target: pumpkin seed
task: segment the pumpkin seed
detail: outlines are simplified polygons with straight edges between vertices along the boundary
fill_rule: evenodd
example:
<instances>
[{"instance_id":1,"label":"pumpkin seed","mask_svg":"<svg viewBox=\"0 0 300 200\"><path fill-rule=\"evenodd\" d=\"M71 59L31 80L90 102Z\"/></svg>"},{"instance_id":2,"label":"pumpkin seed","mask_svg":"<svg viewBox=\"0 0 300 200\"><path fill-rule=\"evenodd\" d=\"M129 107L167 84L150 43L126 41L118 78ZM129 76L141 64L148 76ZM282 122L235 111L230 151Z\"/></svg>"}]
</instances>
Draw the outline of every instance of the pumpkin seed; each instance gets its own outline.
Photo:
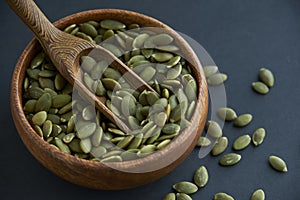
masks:
<instances>
[{"instance_id":1,"label":"pumpkin seed","mask_svg":"<svg viewBox=\"0 0 300 200\"><path fill-rule=\"evenodd\" d=\"M63 142L68 144L69 143L74 139L75 135L74 133L70 133L66 135L65 135L62 140L63 140Z\"/></svg>"},{"instance_id":2,"label":"pumpkin seed","mask_svg":"<svg viewBox=\"0 0 300 200\"><path fill-rule=\"evenodd\" d=\"M104 77L113 79L117 81L122 77L121 73L118 71L110 67L109 67L105 69L103 73L103 75Z\"/></svg>"},{"instance_id":3,"label":"pumpkin seed","mask_svg":"<svg viewBox=\"0 0 300 200\"><path fill-rule=\"evenodd\" d=\"M273 87L274 85L274 76L272 72L268 69L264 68L261 68L259 71L259 77L261 81L269 87Z\"/></svg>"},{"instance_id":4,"label":"pumpkin seed","mask_svg":"<svg viewBox=\"0 0 300 200\"><path fill-rule=\"evenodd\" d=\"M186 117L187 119L191 119L192 116L195 110L196 104L195 100L194 102L193 100L190 104L186 113Z\"/></svg>"},{"instance_id":5,"label":"pumpkin seed","mask_svg":"<svg viewBox=\"0 0 300 200\"><path fill-rule=\"evenodd\" d=\"M80 142L82 140L75 138L68 144L69 148L73 151L71 152L82 153L83 153L82 149L81 151Z\"/></svg>"},{"instance_id":6,"label":"pumpkin seed","mask_svg":"<svg viewBox=\"0 0 300 200\"><path fill-rule=\"evenodd\" d=\"M207 66L203 67L203 68L205 75L206 79L207 78L217 73L218 71L218 67L216 66Z\"/></svg>"},{"instance_id":7,"label":"pumpkin seed","mask_svg":"<svg viewBox=\"0 0 300 200\"><path fill-rule=\"evenodd\" d=\"M45 111L48 112L51 107L52 103L51 95L47 93L44 93L36 102L34 111L37 112L41 111Z\"/></svg>"},{"instance_id":8,"label":"pumpkin seed","mask_svg":"<svg viewBox=\"0 0 300 200\"><path fill-rule=\"evenodd\" d=\"M38 87L32 87L28 89L28 91L30 98L34 99L38 99L44 94L44 90Z\"/></svg>"},{"instance_id":9,"label":"pumpkin seed","mask_svg":"<svg viewBox=\"0 0 300 200\"><path fill-rule=\"evenodd\" d=\"M90 153L94 156L94 157L99 158L107 152L106 148L102 147L103 146L99 146L97 147L93 147Z\"/></svg>"},{"instance_id":10,"label":"pumpkin seed","mask_svg":"<svg viewBox=\"0 0 300 200\"><path fill-rule=\"evenodd\" d=\"M227 79L228 78L226 74L222 73L216 73L218 74L214 74L210 76L207 78L207 82L208 84L213 86L217 86L225 82Z\"/></svg>"},{"instance_id":11,"label":"pumpkin seed","mask_svg":"<svg viewBox=\"0 0 300 200\"><path fill-rule=\"evenodd\" d=\"M43 124L43 135L45 138L49 138L52 132L53 125L51 121L50 120L46 120Z\"/></svg>"},{"instance_id":12,"label":"pumpkin seed","mask_svg":"<svg viewBox=\"0 0 300 200\"><path fill-rule=\"evenodd\" d=\"M175 193L170 193L166 194L163 198L163 200L176 200L176 196Z\"/></svg>"},{"instance_id":13,"label":"pumpkin seed","mask_svg":"<svg viewBox=\"0 0 300 200\"><path fill-rule=\"evenodd\" d=\"M257 92L261 94L267 94L269 91L269 89L267 85L262 82L253 82L252 84L252 88Z\"/></svg>"},{"instance_id":14,"label":"pumpkin seed","mask_svg":"<svg viewBox=\"0 0 300 200\"><path fill-rule=\"evenodd\" d=\"M33 124L36 125L40 126L46 121L47 117L47 112L43 111L41 111L37 113L31 118L33 119L31 119Z\"/></svg>"},{"instance_id":15,"label":"pumpkin seed","mask_svg":"<svg viewBox=\"0 0 300 200\"><path fill-rule=\"evenodd\" d=\"M80 65L82 69L86 72L90 72L97 63L96 62L92 57L88 56L81 56L80 61L81 65Z\"/></svg>"},{"instance_id":16,"label":"pumpkin seed","mask_svg":"<svg viewBox=\"0 0 300 200\"><path fill-rule=\"evenodd\" d=\"M97 127L91 139L92 145L95 146L95 147L100 145L103 135L103 131L102 127Z\"/></svg>"},{"instance_id":17,"label":"pumpkin seed","mask_svg":"<svg viewBox=\"0 0 300 200\"><path fill-rule=\"evenodd\" d=\"M173 54L169 53L165 53L157 52L158 53L153 53L151 57L153 58L158 62L166 62L170 60L172 57L173 59Z\"/></svg>"},{"instance_id":18,"label":"pumpkin seed","mask_svg":"<svg viewBox=\"0 0 300 200\"><path fill-rule=\"evenodd\" d=\"M98 33L95 27L92 25L88 23L82 23L84 24L80 24L80 31L81 31L86 34L89 35L94 38L95 37L99 34Z\"/></svg>"},{"instance_id":19,"label":"pumpkin seed","mask_svg":"<svg viewBox=\"0 0 300 200\"><path fill-rule=\"evenodd\" d=\"M177 193L176 195L176 199L179 200L192 200L192 199L188 194L182 193Z\"/></svg>"},{"instance_id":20,"label":"pumpkin seed","mask_svg":"<svg viewBox=\"0 0 300 200\"><path fill-rule=\"evenodd\" d=\"M149 39L149 35L145 33L138 35L134 40L132 44L132 47L135 48L141 48L146 40L148 37Z\"/></svg>"},{"instance_id":21,"label":"pumpkin seed","mask_svg":"<svg viewBox=\"0 0 300 200\"><path fill-rule=\"evenodd\" d=\"M40 53L38 53L33 59L30 64L30 68L33 69L37 68L39 66L43 63L45 56L46 55L42 52Z\"/></svg>"},{"instance_id":22,"label":"pumpkin seed","mask_svg":"<svg viewBox=\"0 0 300 200\"><path fill-rule=\"evenodd\" d=\"M265 200L265 194L263 190L262 189L258 189L252 194L251 199L252 200Z\"/></svg>"},{"instance_id":23,"label":"pumpkin seed","mask_svg":"<svg viewBox=\"0 0 300 200\"><path fill-rule=\"evenodd\" d=\"M129 145L134 138L134 135L130 135L124 138L124 139L119 142L118 143L117 145L118 147L123 149Z\"/></svg>"},{"instance_id":24,"label":"pumpkin seed","mask_svg":"<svg viewBox=\"0 0 300 200\"><path fill-rule=\"evenodd\" d=\"M122 51L116 46L110 43L102 43L101 45L106 49L108 50L112 53L117 57L119 57L123 55Z\"/></svg>"},{"instance_id":25,"label":"pumpkin seed","mask_svg":"<svg viewBox=\"0 0 300 200\"><path fill-rule=\"evenodd\" d=\"M172 134L178 133L180 129L180 126L176 124L168 123L169 124L165 124L162 130L163 133L171 135Z\"/></svg>"},{"instance_id":26,"label":"pumpkin seed","mask_svg":"<svg viewBox=\"0 0 300 200\"><path fill-rule=\"evenodd\" d=\"M231 166L237 164L241 159L241 155L234 153L227 153L229 154L225 154L219 161L220 165L227 166Z\"/></svg>"},{"instance_id":27,"label":"pumpkin seed","mask_svg":"<svg viewBox=\"0 0 300 200\"><path fill-rule=\"evenodd\" d=\"M55 108L60 108L64 106L70 102L72 98L70 95L62 94L61 94L54 96L52 99L52 107Z\"/></svg>"},{"instance_id":28,"label":"pumpkin seed","mask_svg":"<svg viewBox=\"0 0 300 200\"><path fill-rule=\"evenodd\" d=\"M81 139L80 143L79 143L81 150L85 153L89 153L91 151L92 147L91 141L90 138L84 138L86 139Z\"/></svg>"},{"instance_id":29,"label":"pumpkin seed","mask_svg":"<svg viewBox=\"0 0 300 200\"><path fill-rule=\"evenodd\" d=\"M104 78L101 80L104 86L107 90L111 90L111 91L115 90L119 90L121 89L121 85L115 80L110 78Z\"/></svg>"},{"instance_id":30,"label":"pumpkin seed","mask_svg":"<svg viewBox=\"0 0 300 200\"><path fill-rule=\"evenodd\" d=\"M120 156L111 156L106 158L105 158L100 161L102 162L122 162L122 157Z\"/></svg>"},{"instance_id":31,"label":"pumpkin seed","mask_svg":"<svg viewBox=\"0 0 300 200\"><path fill-rule=\"evenodd\" d=\"M235 199L231 196L225 193L221 192L214 195L214 200L233 200Z\"/></svg>"},{"instance_id":32,"label":"pumpkin seed","mask_svg":"<svg viewBox=\"0 0 300 200\"><path fill-rule=\"evenodd\" d=\"M236 113L233 109L228 107L223 107L225 108L219 108L217 113L218 115L222 120L231 121L235 120L237 118L237 114Z\"/></svg>"},{"instance_id":33,"label":"pumpkin seed","mask_svg":"<svg viewBox=\"0 0 300 200\"><path fill-rule=\"evenodd\" d=\"M48 78L54 77L57 73L53 71L47 70L43 70L41 71L40 71L38 75L41 77Z\"/></svg>"},{"instance_id":34,"label":"pumpkin seed","mask_svg":"<svg viewBox=\"0 0 300 200\"><path fill-rule=\"evenodd\" d=\"M35 111L35 107L37 100L31 99L29 100L25 103L24 108L23 108L25 112L31 113Z\"/></svg>"},{"instance_id":35,"label":"pumpkin seed","mask_svg":"<svg viewBox=\"0 0 300 200\"><path fill-rule=\"evenodd\" d=\"M122 155L120 155L123 161L133 160L137 158L137 157L136 153L138 152L132 152L129 150L128 151L124 151L124 152L120 154Z\"/></svg>"},{"instance_id":36,"label":"pumpkin seed","mask_svg":"<svg viewBox=\"0 0 300 200\"><path fill-rule=\"evenodd\" d=\"M243 135L239 137L234 141L233 145L233 149L236 150L241 150L245 148L249 145L251 141L251 137L248 135Z\"/></svg>"},{"instance_id":37,"label":"pumpkin seed","mask_svg":"<svg viewBox=\"0 0 300 200\"><path fill-rule=\"evenodd\" d=\"M145 68L144 69L139 75L141 79L142 78L145 82L149 82L154 76L156 72L156 71L153 67L149 66Z\"/></svg>"},{"instance_id":38,"label":"pumpkin seed","mask_svg":"<svg viewBox=\"0 0 300 200\"><path fill-rule=\"evenodd\" d=\"M60 90L62 90L65 86L66 84L66 80L61 76L63 75L57 74L56 74L54 82L55 89Z\"/></svg>"},{"instance_id":39,"label":"pumpkin seed","mask_svg":"<svg viewBox=\"0 0 300 200\"><path fill-rule=\"evenodd\" d=\"M263 128L259 128L257 129L256 129L252 136L252 141L255 146L257 146L261 144L264 140L266 133L265 129Z\"/></svg>"},{"instance_id":40,"label":"pumpkin seed","mask_svg":"<svg viewBox=\"0 0 300 200\"><path fill-rule=\"evenodd\" d=\"M181 182L179 182L173 185L173 189L180 193L191 194L192 194L198 191L198 186L193 183L185 181Z\"/></svg>"},{"instance_id":41,"label":"pumpkin seed","mask_svg":"<svg viewBox=\"0 0 300 200\"><path fill-rule=\"evenodd\" d=\"M170 35L164 33L160 34L153 36L150 38L148 39L152 41L151 42L158 46L158 45L162 46L163 45L169 45L174 40L173 37L170 36Z\"/></svg>"},{"instance_id":42,"label":"pumpkin seed","mask_svg":"<svg viewBox=\"0 0 300 200\"><path fill-rule=\"evenodd\" d=\"M166 45L162 46L158 46L155 48L162 51L171 52L175 52L179 50L179 48L177 46L173 45Z\"/></svg>"},{"instance_id":43,"label":"pumpkin seed","mask_svg":"<svg viewBox=\"0 0 300 200\"><path fill-rule=\"evenodd\" d=\"M135 137L134 137L133 141L129 144L128 149L136 149L141 145L143 138L143 133L140 133L140 134Z\"/></svg>"},{"instance_id":44,"label":"pumpkin seed","mask_svg":"<svg viewBox=\"0 0 300 200\"><path fill-rule=\"evenodd\" d=\"M157 149L159 149L159 150L167 146L171 141L170 139L166 139L161 142L157 144Z\"/></svg>"},{"instance_id":45,"label":"pumpkin seed","mask_svg":"<svg viewBox=\"0 0 300 200\"><path fill-rule=\"evenodd\" d=\"M41 76L38 80L41 87L42 88L49 88L53 90L54 88L54 83L51 79L47 78L43 78Z\"/></svg>"},{"instance_id":46,"label":"pumpkin seed","mask_svg":"<svg viewBox=\"0 0 300 200\"><path fill-rule=\"evenodd\" d=\"M83 139L88 137L92 135L96 129L96 123L87 123L87 124L83 126L78 128L77 135L78 138Z\"/></svg>"},{"instance_id":47,"label":"pumpkin seed","mask_svg":"<svg viewBox=\"0 0 300 200\"><path fill-rule=\"evenodd\" d=\"M281 158L277 156L272 155L270 156L269 157L269 162L272 167L276 170L282 172L286 172L288 171L287 166L284 160Z\"/></svg>"},{"instance_id":48,"label":"pumpkin seed","mask_svg":"<svg viewBox=\"0 0 300 200\"><path fill-rule=\"evenodd\" d=\"M146 145L141 148L138 153L138 155L143 154L147 154L152 153L156 150L156 146L154 145L148 144L150 145Z\"/></svg>"},{"instance_id":49,"label":"pumpkin seed","mask_svg":"<svg viewBox=\"0 0 300 200\"><path fill-rule=\"evenodd\" d=\"M126 25L118 21L114 20L106 19L108 20L103 20L100 22L100 26L105 29L117 30L126 28Z\"/></svg>"},{"instance_id":50,"label":"pumpkin seed","mask_svg":"<svg viewBox=\"0 0 300 200\"><path fill-rule=\"evenodd\" d=\"M74 30L75 27L76 29L77 25L76 24L72 24L68 26L64 29L64 32L69 33L73 32L71 31Z\"/></svg>"},{"instance_id":51,"label":"pumpkin seed","mask_svg":"<svg viewBox=\"0 0 300 200\"><path fill-rule=\"evenodd\" d=\"M68 146L69 145L64 144L62 140L57 137L55 137L54 140L56 145L60 150L64 152L64 153L71 154L71 152Z\"/></svg>"},{"instance_id":52,"label":"pumpkin seed","mask_svg":"<svg viewBox=\"0 0 300 200\"><path fill-rule=\"evenodd\" d=\"M221 137L223 133L222 134L222 130L220 126L217 122L211 120L207 122L206 126L206 130L207 134L208 134L213 137L216 138L217 138Z\"/></svg>"},{"instance_id":53,"label":"pumpkin seed","mask_svg":"<svg viewBox=\"0 0 300 200\"><path fill-rule=\"evenodd\" d=\"M43 138L43 132L40 126L36 125L33 125L33 128L40 137Z\"/></svg>"},{"instance_id":54,"label":"pumpkin seed","mask_svg":"<svg viewBox=\"0 0 300 200\"><path fill-rule=\"evenodd\" d=\"M242 127L247 125L251 122L253 117L252 116L251 114L243 114L241 115L240 115L235 119L234 124L235 126Z\"/></svg>"},{"instance_id":55,"label":"pumpkin seed","mask_svg":"<svg viewBox=\"0 0 300 200\"><path fill-rule=\"evenodd\" d=\"M211 152L212 155L215 156L216 156L224 152L226 149L228 145L228 138L224 136L219 138L218 139L218 140L214 146Z\"/></svg>"},{"instance_id":56,"label":"pumpkin seed","mask_svg":"<svg viewBox=\"0 0 300 200\"><path fill-rule=\"evenodd\" d=\"M117 135L122 136L126 135L124 132L116 128L108 128L108 131L112 133Z\"/></svg>"},{"instance_id":57,"label":"pumpkin seed","mask_svg":"<svg viewBox=\"0 0 300 200\"><path fill-rule=\"evenodd\" d=\"M193 179L196 185L201 188L205 186L207 183L209 178L208 173L208 172L205 166L201 166L195 171Z\"/></svg>"},{"instance_id":58,"label":"pumpkin seed","mask_svg":"<svg viewBox=\"0 0 300 200\"><path fill-rule=\"evenodd\" d=\"M198 141L197 144L197 146L202 147L206 147L210 145L211 143L211 142L207 137L201 136Z\"/></svg>"}]
</instances>

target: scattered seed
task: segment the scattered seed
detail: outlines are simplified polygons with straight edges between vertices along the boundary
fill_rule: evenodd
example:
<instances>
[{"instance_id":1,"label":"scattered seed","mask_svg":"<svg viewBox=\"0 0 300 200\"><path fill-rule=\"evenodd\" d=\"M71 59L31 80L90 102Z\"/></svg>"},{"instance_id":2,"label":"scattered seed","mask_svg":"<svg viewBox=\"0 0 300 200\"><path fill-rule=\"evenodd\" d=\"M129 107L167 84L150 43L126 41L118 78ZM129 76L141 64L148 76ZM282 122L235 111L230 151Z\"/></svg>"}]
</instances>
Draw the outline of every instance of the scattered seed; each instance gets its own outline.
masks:
<instances>
[{"instance_id":1,"label":"scattered seed","mask_svg":"<svg viewBox=\"0 0 300 200\"><path fill-rule=\"evenodd\" d=\"M269 162L272 167L276 170L282 172L286 172L288 171L285 161L281 158L277 156L271 155L269 158Z\"/></svg>"},{"instance_id":2,"label":"scattered seed","mask_svg":"<svg viewBox=\"0 0 300 200\"><path fill-rule=\"evenodd\" d=\"M274 85L274 76L272 72L268 69L264 68L261 68L259 71L259 77L261 81L269 87L273 87Z\"/></svg>"},{"instance_id":3,"label":"scattered seed","mask_svg":"<svg viewBox=\"0 0 300 200\"><path fill-rule=\"evenodd\" d=\"M185 181L181 182L179 182L173 185L173 189L180 193L191 194L192 194L198 191L198 186L193 183Z\"/></svg>"},{"instance_id":4,"label":"scattered seed","mask_svg":"<svg viewBox=\"0 0 300 200\"><path fill-rule=\"evenodd\" d=\"M209 178L208 173L208 172L205 166L201 166L195 171L194 176L194 182L197 186L201 188L205 186L206 186L207 183Z\"/></svg>"},{"instance_id":5,"label":"scattered seed","mask_svg":"<svg viewBox=\"0 0 300 200\"><path fill-rule=\"evenodd\" d=\"M233 200L235 199L231 196L225 193L221 192L214 195L214 200Z\"/></svg>"},{"instance_id":6,"label":"scattered seed","mask_svg":"<svg viewBox=\"0 0 300 200\"><path fill-rule=\"evenodd\" d=\"M236 150L241 150L245 148L249 145L251 141L251 137L250 136L246 134L247 135L243 135L239 137L234 141L233 145L233 149Z\"/></svg>"},{"instance_id":7,"label":"scattered seed","mask_svg":"<svg viewBox=\"0 0 300 200\"><path fill-rule=\"evenodd\" d=\"M225 154L219 161L220 165L225 166L231 166L237 164L241 159L241 155L234 153L227 153L229 154Z\"/></svg>"},{"instance_id":8,"label":"scattered seed","mask_svg":"<svg viewBox=\"0 0 300 200\"><path fill-rule=\"evenodd\" d=\"M247 125L251 122L253 117L252 116L251 114L243 114L241 115L240 115L235 119L234 124L235 126L242 127Z\"/></svg>"},{"instance_id":9,"label":"scattered seed","mask_svg":"<svg viewBox=\"0 0 300 200\"><path fill-rule=\"evenodd\" d=\"M226 149L228 145L228 138L224 136L219 138L218 139L213 148L211 152L212 155L215 156L222 154Z\"/></svg>"},{"instance_id":10,"label":"scattered seed","mask_svg":"<svg viewBox=\"0 0 300 200\"><path fill-rule=\"evenodd\" d=\"M255 146L257 146L261 144L264 140L266 133L265 129L263 128L259 128L257 129L256 129L252 136L252 141Z\"/></svg>"},{"instance_id":11,"label":"scattered seed","mask_svg":"<svg viewBox=\"0 0 300 200\"><path fill-rule=\"evenodd\" d=\"M232 108L226 107L224 108L219 108L217 113L218 115L222 120L231 121L235 120L237 118L237 114L236 113Z\"/></svg>"},{"instance_id":12,"label":"scattered seed","mask_svg":"<svg viewBox=\"0 0 300 200\"><path fill-rule=\"evenodd\" d=\"M252 88L257 92L261 94L267 94L269 91L269 89L267 85L262 82L253 82L252 84Z\"/></svg>"},{"instance_id":13,"label":"scattered seed","mask_svg":"<svg viewBox=\"0 0 300 200\"><path fill-rule=\"evenodd\" d=\"M265 200L265 194L263 190L262 189L258 189L252 194L251 199L252 200Z\"/></svg>"}]
</instances>

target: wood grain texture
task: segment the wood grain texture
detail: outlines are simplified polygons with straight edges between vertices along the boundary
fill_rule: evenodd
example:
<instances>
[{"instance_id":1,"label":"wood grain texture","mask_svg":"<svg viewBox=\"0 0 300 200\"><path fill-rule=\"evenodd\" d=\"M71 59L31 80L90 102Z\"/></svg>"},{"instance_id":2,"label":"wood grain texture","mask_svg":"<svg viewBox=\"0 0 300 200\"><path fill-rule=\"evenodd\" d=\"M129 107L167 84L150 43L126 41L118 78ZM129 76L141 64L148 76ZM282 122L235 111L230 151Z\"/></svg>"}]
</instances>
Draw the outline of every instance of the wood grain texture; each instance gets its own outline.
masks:
<instances>
[{"instance_id":1,"label":"wood grain texture","mask_svg":"<svg viewBox=\"0 0 300 200\"><path fill-rule=\"evenodd\" d=\"M182 162L190 153L194 148L202 132L207 115L208 105L208 94L207 87L203 71L200 62L191 48L176 32L164 24L150 17L138 13L122 10L105 9L101 10L93 10L75 14L62 19L53 24L61 29L73 23L80 23L92 20L99 21L105 19L113 19L121 21L126 24L137 23L145 27L161 27L168 31L175 39L176 44L180 47L185 57L190 61L190 65L196 78L198 89L199 87L197 105L195 112L191 120L192 124L179 135L165 148L149 156L135 160L106 165L100 162L94 162L77 158L62 152L51 146L36 134L26 119L23 111L22 98L22 85L25 75L26 70L31 60L37 52L41 50L36 39L31 41L25 49L19 59L14 72L11 84L11 108L16 127L23 142L35 158L43 165L57 175L73 183L90 188L115 190L135 187L146 184L158 179L167 174Z\"/></svg>"}]
</instances>

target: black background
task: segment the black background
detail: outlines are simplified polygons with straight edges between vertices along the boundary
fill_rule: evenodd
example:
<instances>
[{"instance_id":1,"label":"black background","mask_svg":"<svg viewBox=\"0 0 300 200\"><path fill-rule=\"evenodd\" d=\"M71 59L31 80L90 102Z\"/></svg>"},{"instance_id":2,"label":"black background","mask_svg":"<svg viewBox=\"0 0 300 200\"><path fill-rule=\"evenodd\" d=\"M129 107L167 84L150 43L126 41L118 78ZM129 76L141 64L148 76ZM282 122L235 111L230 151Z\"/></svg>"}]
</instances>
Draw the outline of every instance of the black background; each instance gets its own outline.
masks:
<instances>
[{"instance_id":1,"label":"black background","mask_svg":"<svg viewBox=\"0 0 300 200\"><path fill-rule=\"evenodd\" d=\"M230 145L235 137L247 133L251 134L257 127L266 127L267 135L263 144L256 148L252 145L245 150L240 152L244 158L238 165L228 168L218 166L218 159L209 155L200 160L197 156L199 149L195 149L193 153L181 165L168 175L153 183L134 189L119 191L98 191L80 187L67 182L54 175L38 163L24 146L17 133L10 113L9 94L10 80L18 58L28 42L33 38L32 34L2 0L0 4L0 33L1 71L0 76L1 94L0 103L1 107L0 128L0 199L103 199L158 200L171 191L171 187L175 182L185 180L192 180L193 171L200 165L206 165L210 174L209 184L197 193L193 195L193 199L213 200L213 194L222 191L226 192L241 200L249 199L253 191L258 188L264 188L268 200L298 200L300 196L300 134L299 130L300 94L299 82L300 62L300 0L246 0L242 1L234 0L221 1L215 0L208 1L166 0L162 1L146 0L141 1L129 0L91 0L87 1L77 0L37 0L36 2L52 22L75 12L91 9L108 8L117 8L137 11L156 18L169 25L176 30L186 34L198 41L208 51L222 72L229 74L229 80L225 83L228 105L236 109L238 113L251 112L254 117L253 122L245 128L235 128L229 123L224 126L224 134L229 137ZM251 82L258 80L258 70L262 67L270 68L274 72L276 79L275 87L265 96L256 94L251 88ZM270 154L279 155L285 159L288 165L289 172L285 174L272 170L267 161ZM227 152L233 151L228 147Z\"/></svg>"}]
</instances>

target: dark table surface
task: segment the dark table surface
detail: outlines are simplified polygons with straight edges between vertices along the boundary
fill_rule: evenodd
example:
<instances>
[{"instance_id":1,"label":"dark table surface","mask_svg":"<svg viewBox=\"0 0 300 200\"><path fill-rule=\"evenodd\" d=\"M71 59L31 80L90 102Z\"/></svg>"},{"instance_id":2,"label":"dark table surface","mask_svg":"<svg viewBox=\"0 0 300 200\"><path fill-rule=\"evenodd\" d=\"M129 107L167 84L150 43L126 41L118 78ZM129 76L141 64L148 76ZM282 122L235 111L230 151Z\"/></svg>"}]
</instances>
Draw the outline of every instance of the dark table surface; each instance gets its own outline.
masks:
<instances>
[{"instance_id":1,"label":"dark table surface","mask_svg":"<svg viewBox=\"0 0 300 200\"><path fill-rule=\"evenodd\" d=\"M185 180L192 180L193 171L200 165L205 165L208 169L210 176L209 184L197 193L193 195L193 199L213 199L213 194L222 191L226 192L241 200L249 199L253 191L258 188L264 188L268 200L295 200L300 199L300 133L299 129L300 109L300 78L300 0L254 0L238 1L234 0L220 1L216 0L208 1L201 0L195 1L169 0L161 1L145 0L141 1L127 0L104 0L100 1L94 0L85 1L79 0L54 0L50 1L38 0L36 2L52 21L76 12L90 9L107 8L116 8L132 10L152 16L160 20L197 41L208 51L222 72L228 73L229 78L225 85L228 105L236 109L238 113L251 112L254 117L253 122L245 128L241 129L233 127L231 123L225 124L224 133L229 139L231 145L234 138L245 133L251 134L257 127L266 127L267 135L263 144L256 148L252 145L240 152L243 157L242 161L237 165L229 168L225 168L218 165L218 159L209 155L202 159L197 158L199 149L195 149L191 155L177 168L173 172L153 183L138 188L122 191L97 191L77 186L63 180L53 174L38 163L24 146L16 130L10 113L9 94L10 80L17 60L27 43L33 38L32 34L9 8L4 1L0 1L0 33L1 71L0 76L1 94L0 103L1 107L0 124L1 135L0 156L0 199L6 200L11 199L108 199L155 200L160 199L168 192L172 191L171 187L175 182ZM270 68L274 72L276 79L275 85L267 96L259 95L252 91L250 83L257 80L258 70L262 67ZM285 174L272 170L267 161L270 154L279 155L287 161L289 171ZM227 152L233 151L228 147Z\"/></svg>"}]
</instances>

